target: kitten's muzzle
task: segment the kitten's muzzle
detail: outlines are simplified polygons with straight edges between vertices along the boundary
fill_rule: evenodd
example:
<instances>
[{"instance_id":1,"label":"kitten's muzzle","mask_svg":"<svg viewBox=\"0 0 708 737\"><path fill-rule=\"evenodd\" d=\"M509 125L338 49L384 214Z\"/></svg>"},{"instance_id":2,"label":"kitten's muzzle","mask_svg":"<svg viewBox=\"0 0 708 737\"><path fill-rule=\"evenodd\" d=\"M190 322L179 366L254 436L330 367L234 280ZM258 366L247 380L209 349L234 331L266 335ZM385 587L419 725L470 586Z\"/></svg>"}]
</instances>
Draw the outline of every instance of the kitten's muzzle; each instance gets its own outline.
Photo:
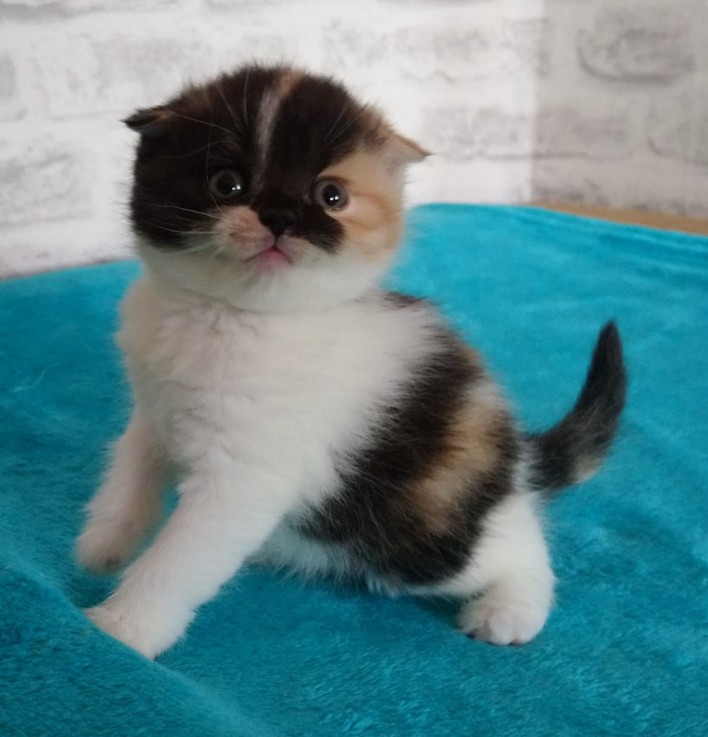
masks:
<instances>
[{"instance_id":1,"label":"kitten's muzzle","mask_svg":"<svg viewBox=\"0 0 708 737\"><path fill-rule=\"evenodd\" d=\"M295 224L295 214L293 211L284 209L272 209L257 213L261 223L267 227L273 234L276 238L283 234Z\"/></svg>"}]
</instances>

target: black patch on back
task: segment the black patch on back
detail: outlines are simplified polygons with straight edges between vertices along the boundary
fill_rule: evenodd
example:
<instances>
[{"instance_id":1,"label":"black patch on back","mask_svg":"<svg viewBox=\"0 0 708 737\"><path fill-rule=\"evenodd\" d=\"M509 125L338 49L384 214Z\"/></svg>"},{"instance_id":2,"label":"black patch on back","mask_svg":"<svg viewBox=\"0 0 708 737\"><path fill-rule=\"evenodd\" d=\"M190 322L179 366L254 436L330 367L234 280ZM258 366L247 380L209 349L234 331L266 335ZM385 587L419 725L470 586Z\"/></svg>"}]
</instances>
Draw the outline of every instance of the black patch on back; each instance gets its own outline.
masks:
<instances>
[{"instance_id":1,"label":"black patch on back","mask_svg":"<svg viewBox=\"0 0 708 737\"><path fill-rule=\"evenodd\" d=\"M389 407L385 423L372 436L370 442L342 467L340 492L297 522L298 532L318 541L343 545L360 567L383 579L413 585L429 584L452 576L464 567L481 529L481 524L488 510L512 490L514 463L518 455L518 439L510 422L500 423L497 441L502 456L495 471L470 481L469 493L464 497L454 523L443 532L432 534L420 511L411 500L413 486L446 452L447 433L464 401L462 397L468 387L481 378L481 369L470 362L469 356L454 336L442 333L440 350L426 365L418 368L410 380L406 397L401 404Z\"/></svg>"}]
</instances>

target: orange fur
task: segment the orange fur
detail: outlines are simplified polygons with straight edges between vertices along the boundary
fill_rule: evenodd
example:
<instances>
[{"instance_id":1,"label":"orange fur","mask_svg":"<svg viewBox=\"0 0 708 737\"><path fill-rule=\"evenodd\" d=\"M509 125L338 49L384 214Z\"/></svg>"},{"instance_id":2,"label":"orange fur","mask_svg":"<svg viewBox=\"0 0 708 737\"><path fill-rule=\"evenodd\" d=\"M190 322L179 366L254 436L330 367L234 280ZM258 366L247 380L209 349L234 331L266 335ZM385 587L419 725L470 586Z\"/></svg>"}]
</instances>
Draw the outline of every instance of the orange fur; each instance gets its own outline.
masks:
<instances>
[{"instance_id":1,"label":"orange fur","mask_svg":"<svg viewBox=\"0 0 708 737\"><path fill-rule=\"evenodd\" d=\"M499 399L493 394L487 402L472 401L463 406L447 431L446 448L444 454L426 476L414 484L411 499L428 529L434 533L444 532L455 524L459 501L463 501L469 493L471 482L483 475L494 470L501 458L498 436L508 422Z\"/></svg>"},{"instance_id":2,"label":"orange fur","mask_svg":"<svg viewBox=\"0 0 708 737\"><path fill-rule=\"evenodd\" d=\"M281 100L286 99L303 78L303 73L295 70L290 70L285 72L284 72L280 78L278 86L278 93Z\"/></svg>"},{"instance_id":3,"label":"orange fur","mask_svg":"<svg viewBox=\"0 0 708 737\"><path fill-rule=\"evenodd\" d=\"M379 152L361 149L320 173L320 177L337 179L345 185L349 192L351 200L349 205L340 212L334 211L329 214L345 226L349 243L355 248L368 257L376 258L388 254L396 248L402 229L403 214L400 202L400 183L396 175L387 168Z\"/></svg>"}]
</instances>

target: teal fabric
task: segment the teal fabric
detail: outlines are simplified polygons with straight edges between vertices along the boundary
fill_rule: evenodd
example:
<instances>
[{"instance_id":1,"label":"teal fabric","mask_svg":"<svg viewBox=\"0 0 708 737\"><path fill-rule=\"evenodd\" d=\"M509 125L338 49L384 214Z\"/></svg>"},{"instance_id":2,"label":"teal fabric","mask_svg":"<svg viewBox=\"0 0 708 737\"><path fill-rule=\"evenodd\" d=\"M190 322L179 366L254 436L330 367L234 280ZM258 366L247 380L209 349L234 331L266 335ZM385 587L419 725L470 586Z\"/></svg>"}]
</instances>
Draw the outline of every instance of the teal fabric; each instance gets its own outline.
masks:
<instances>
[{"instance_id":1,"label":"teal fabric","mask_svg":"<svg viewBox=\"0 0 708 737\"><path fill-rule=\"evenodd\" d=\"M548 504L549 534L559 582L556 608L539 639L522 648L500 648L466 639L452 626L453 604L404 598L394 600L323 582L307 583L266 571L245 571L199 613L188 637L156 662L149 662L90 627L79 608L99 601L114 583L77 570L70 554L84 506L97 484L107 443L119 433L127 416L126 389L112 340L118 300L139 271L134 263L104 265L0 283L0 734L27 737L168 735L433 737L572 735L647 735L688 737L708 734L708 523L707 412L708 239L602 223L528 209L431 205L410 212L408 245L390 281L399 288L435 299L468 339L482 350L528 428L546 427L568 408L582 382L597 330L606 319L617 318L624 339L631 380L628 408L614 453L599 476Z\"/></svg>"}]
</instances>

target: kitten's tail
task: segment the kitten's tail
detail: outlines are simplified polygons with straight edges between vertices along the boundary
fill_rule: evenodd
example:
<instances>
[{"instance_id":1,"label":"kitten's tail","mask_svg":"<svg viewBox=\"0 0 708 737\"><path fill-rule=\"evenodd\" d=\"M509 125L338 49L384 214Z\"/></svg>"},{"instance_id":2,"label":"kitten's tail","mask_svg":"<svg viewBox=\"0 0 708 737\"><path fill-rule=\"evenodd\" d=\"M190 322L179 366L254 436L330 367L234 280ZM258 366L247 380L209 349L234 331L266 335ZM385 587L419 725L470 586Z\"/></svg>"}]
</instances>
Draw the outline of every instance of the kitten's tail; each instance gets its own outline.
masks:
<instances>
[{"instance_id":1,"label":"kitten's tail","mask_svg":"<svg viewBox=\"0 0 708 737\"><path fill-rule=\"evenodd\" d=\"M535 488L550 493L565 486L585 480L594 475L608 451L619 424L619 418L625 403L627 379L620 336L615 322L608 322L601 331L595 347L585 383L573 408L560 422L547 431L525 437L531 452L531 482Z\"/></svg>"}]
</instances>

